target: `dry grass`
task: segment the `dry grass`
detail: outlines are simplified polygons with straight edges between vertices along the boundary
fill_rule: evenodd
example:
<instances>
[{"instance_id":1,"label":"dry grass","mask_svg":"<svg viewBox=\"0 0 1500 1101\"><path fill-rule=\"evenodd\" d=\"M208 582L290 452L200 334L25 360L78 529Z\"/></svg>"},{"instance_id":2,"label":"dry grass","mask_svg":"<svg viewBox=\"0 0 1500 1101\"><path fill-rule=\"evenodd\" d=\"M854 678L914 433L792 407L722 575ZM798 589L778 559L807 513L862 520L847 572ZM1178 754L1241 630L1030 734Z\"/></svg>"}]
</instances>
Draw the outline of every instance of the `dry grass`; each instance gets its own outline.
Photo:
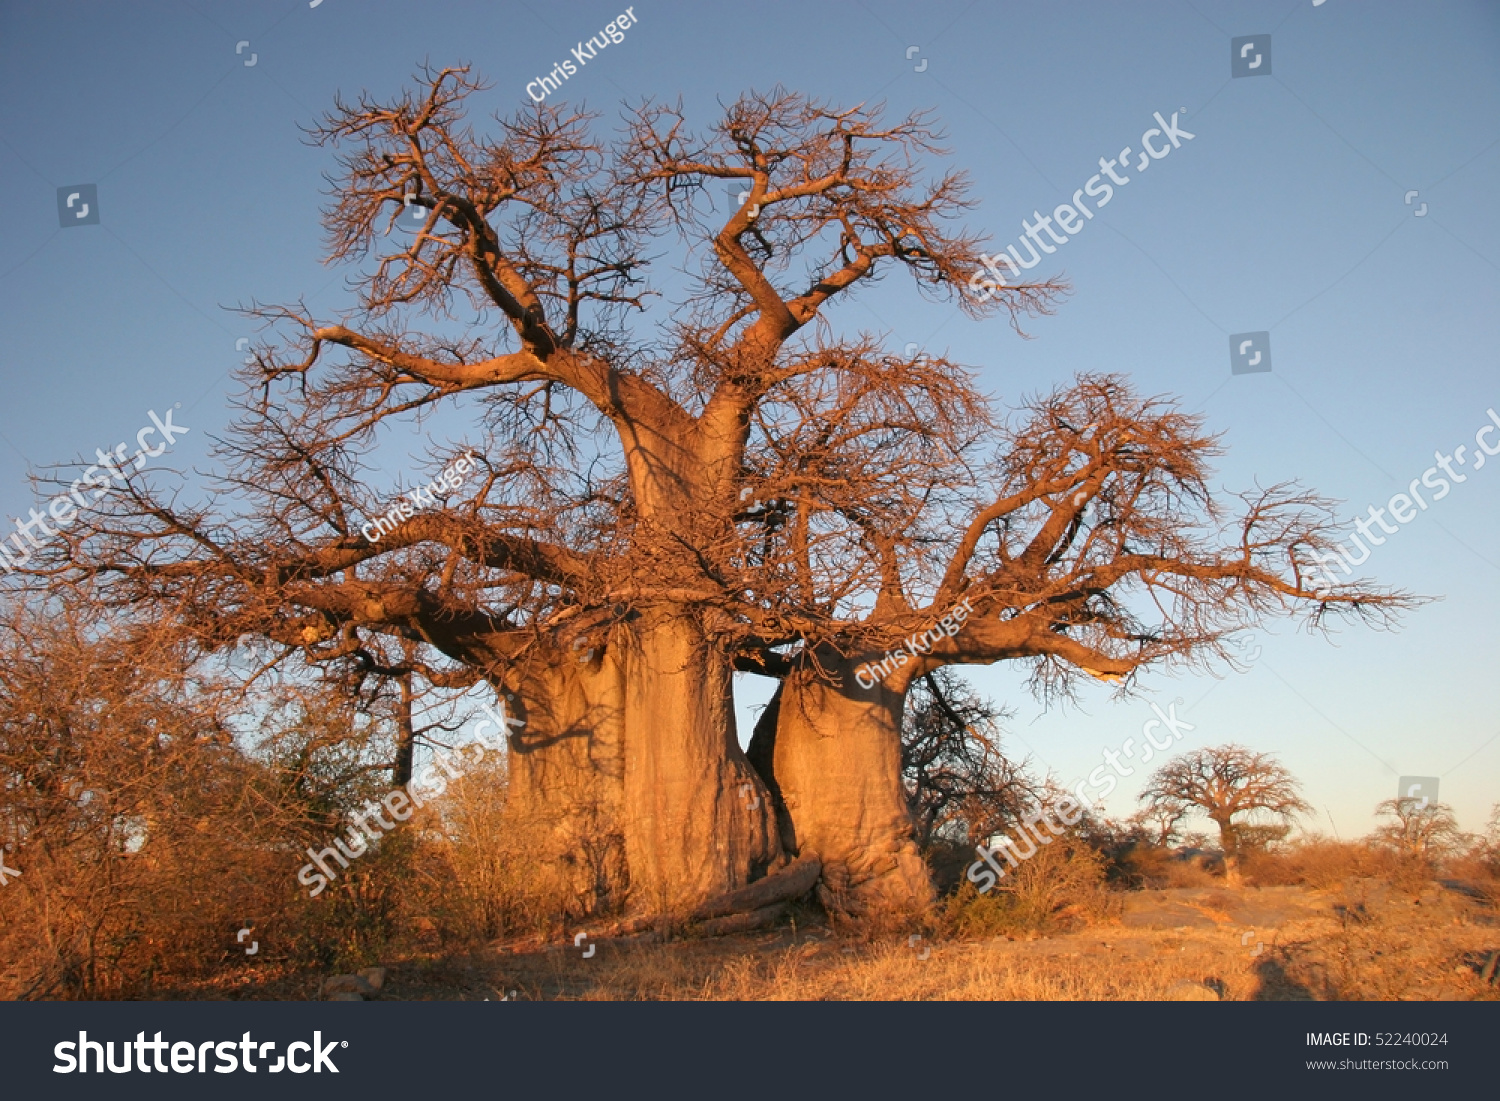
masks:
<instances>
[{"instance_id":1,"label":"dry grass","mask_svg":"<svg viewBox=\"0 0 1500 1101\"><path fill-rule=\"evenodd\" d=\"M665 943L599 942L588 959L568 940L516 950L492 947L467 951L429 937L381 960L392 969L383 997L406 1000L809 1000L1068 1000L1143 1001L1175 998L1186 985L1226 1000L1500 1000L1500 987L1481 981L1479 970L1500 947L1500 917L1482 892L1464 884L1430 887L1416 898L1379 880L1364 880L1323 892L1304 887L1181 889L1122 893L1123 909L1115 918L1050 935L1034 932L966 939L939 932L876 940L837 936L806 910L791 925L754 935L710 939L686 937ZM212 979L149 996L190 998L303 999L315 997L322 972L268 959L227 969Z\"/></svg>"},{"instance_id":2,"label":"dry grass","mask_svg":"<svg viewBox=\"0 0 1500 1101\"><path fill-rule=\"evenodd\" d=\"M591 1001L630 998L688 998L708 1000L857 1000L861 1001L1072 1000L1159 1000L1181 981L1222 981L1222 977L1153 952L1145 956L1122 952L1111 958L1079 950L1076 938L1066 936L1047 943L1048 950L1031 950L1004 940L938 943L925 960L919 956L924 943L909 947L904 941L857 947L847 955L838 944L775 945L773 949L724 960L700 974L668 945L642 950L623 957L580 997Z\"/></svg>"},{"instance_id":3,"label":"dry grass","mask_svg":"<svg viewBox=\"0 0 1500 1101\"><path fill-rule=\"evenodd\" d=\"M1491 905L1460 890L1432 887L1416 899L1379 881L1361 881L1344 890L1316 891L1300 887L1131 892L1118 918L1052 936L1035 933L967 940L936 934L874 941L838 937L821 924L790 926L750 936L648 943L598 943L592 959L567 943L514 952L493 948L463 956L417 955L394 961L385 996L403 999L623 1000L1140 1001L1175 998L1186 984L1228 1000L1500 1000L1500 988L1480 980L1479 969L1500 946L1500 921ZM299 998L316 991L316 976L288 976L257 991L238 988L235 996Z\"/></svg>"}]
</instances>

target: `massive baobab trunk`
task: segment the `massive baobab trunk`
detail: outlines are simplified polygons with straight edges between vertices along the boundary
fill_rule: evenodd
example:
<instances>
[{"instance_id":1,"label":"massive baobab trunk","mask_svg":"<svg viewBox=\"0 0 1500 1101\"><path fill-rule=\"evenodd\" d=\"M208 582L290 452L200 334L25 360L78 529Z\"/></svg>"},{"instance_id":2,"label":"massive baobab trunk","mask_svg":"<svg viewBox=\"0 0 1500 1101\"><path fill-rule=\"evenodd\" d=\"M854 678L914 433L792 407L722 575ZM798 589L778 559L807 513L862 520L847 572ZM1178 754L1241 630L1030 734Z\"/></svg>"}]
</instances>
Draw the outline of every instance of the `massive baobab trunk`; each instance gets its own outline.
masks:
<instances>
[{"instance_id":1,"label":"massive baobab trunk","mask_svg":"<svg viewBox=\"0 0 1500 1101\"><path fill-rule=\"evenodd\" d=\"M1221 847L1224 857L1225 880L1227 886L1238 887L1242 882L1242 854L1237 831L1231 814L1211 814L1210 818L1214 821L1219 830Z\"/></svg>"},{"instance_id":2,"label":"massive baobab trunk","mask_svg":"<svg viewBox=\"0 0 1500 1101\"><path fill-rule=\"evenodd\" d=\"M714 896L743 886L777 863L781 854L768 795L740 750L735 731L730 665L725 657L709 646L696 620L671 611L648 613L615 633L626 649L624 807L631 910L637 913L681 913Z\"/></svg>"},{"instance_id":3,"label":"massive baobab trunk","mask_svg":"<svg viewBox=\"0 0 1500 1101\"><path fill-rule=\"evenodd\" d=\"M510 737L513 814L539 847L536 857L563 870L579 916L629 909L638 916L687 912L705 900L744 886L778 864L781 853L768 794L738 748L727 661L709 650L696 624L683 617L663 615L616 626L607 638L596 636L572 646L537 650L521 665L521 703L508 708L526 723Z\"/></svg>"},{"instance_id":4,"label":"massive baobab trunk","mask_svg":"<svg viewBox=\"0 0 1500 1101\"><path fill-rule=\"evenodd\" d=\"M816 663L804 661L785 678L772 706L774 717L758 726L750 757L762 765L770 758L784 831L799 855L816 854L824 865L819 897L833 914L878 921L926 911L934 898L929 873L917 850L901 777L901 720L904 694L881 686L868 690L858 687L853 675L857 662L820 648Z\"/></svg>"},{"instance_id":5,"label":"massive baobab trunk","mask_svg":"<svg viewBox=\"0 0 1500 1101\"><path fill-rule=\"evenodd\" d=\"M516 824L537 847L537 859L561 871L573 898L576 915L614 911L624 905L628 881L622 811L624 783L624 667L615 652L559 649L540 650L525 664L520 681L520 702L507 700L507 714L524 719L525 727L509 730L510 810Z\"/></svg>"}]
</instances>

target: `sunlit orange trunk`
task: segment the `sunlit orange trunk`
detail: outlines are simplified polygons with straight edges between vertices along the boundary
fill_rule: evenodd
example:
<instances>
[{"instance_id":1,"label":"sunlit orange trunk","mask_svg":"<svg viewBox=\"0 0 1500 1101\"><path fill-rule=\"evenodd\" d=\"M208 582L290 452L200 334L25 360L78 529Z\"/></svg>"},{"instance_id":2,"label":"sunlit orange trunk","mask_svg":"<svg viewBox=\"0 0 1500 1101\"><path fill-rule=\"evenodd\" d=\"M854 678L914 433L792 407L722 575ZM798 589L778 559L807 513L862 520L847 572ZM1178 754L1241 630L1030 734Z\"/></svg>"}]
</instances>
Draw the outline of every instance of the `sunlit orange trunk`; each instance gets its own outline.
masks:
<instances>
[{"instance_id":1,"label":"sunlit orange trunk","mask_svg":"<svg viewBox=\"0 0 1500 1101\"><path fill-rule=\"evenodd\" d=\"M616 652L543 650L522 668L520 701L508 700L507 711L527 724L509 731L510 793L509 810L529 842L535 842L538 862L561 873L571 892L575 917L623 909L629 880L625 851L623 810L624 744L624 670Z\"/></svg>"},{"instance_id":2,"label":"sunlit orange trunk","mask_svg":"<svg viewBox=\"0 0 1500 1101\"><path fill-rule=\"evenodd\" d=\"M708 646L699 625L689 617L665 612L647 615L616 632L626 649L623 819L631 881L629 906L634 913L683 913L711 896L742 886L765 871L781 853L769 800L738 744L731 693L731 671L727 660Z\"/></svg>"},{"instance_id":3,"label":"sunlit orange trunk","mask_svg":"<svg viewBox=\"0 0 1500 1101\"><path fill-rule=\"evenodd\" d=\"M900 774L900 728L904 694L881 686L862 690L852 675L859 662L831 652L817 654L822 669L845 683L832 684L805 661L784 680L775 706L773 764L775 787L784 810L783 835L799 854L816 853L824 864L821 900L835 914L871 921L897 921L926 912L935 898L927 868L917 849ZM760 762L768 755L763 738L771 734L768 724L759 729L750 756Z\"/></svg>"}]
</instances>

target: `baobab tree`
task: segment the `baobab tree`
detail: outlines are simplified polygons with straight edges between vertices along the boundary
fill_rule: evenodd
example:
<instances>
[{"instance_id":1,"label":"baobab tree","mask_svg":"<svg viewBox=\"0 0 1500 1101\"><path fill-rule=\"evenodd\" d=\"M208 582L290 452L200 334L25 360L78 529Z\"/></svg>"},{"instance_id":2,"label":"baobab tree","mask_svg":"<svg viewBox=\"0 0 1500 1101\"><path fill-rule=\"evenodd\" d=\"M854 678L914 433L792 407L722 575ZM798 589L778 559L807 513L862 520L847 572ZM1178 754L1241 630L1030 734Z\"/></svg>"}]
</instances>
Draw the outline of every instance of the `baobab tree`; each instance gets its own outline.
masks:
<instances>
[{"instance_id":1,"label":"baobab tree","mask_svg":"<svg viewBox=\"0 0 1500 1101\"><path fill-rule=\"evenodd\" d=\"M1208 488L1217 442L1168 400L1138 396L1119 376L1083 376L1074 384L1032 399L1010 420L969 437L924 424L923 410L906 412L903 433L891 432L896 410L846 402L791 419L790 444L771 433L772 451L796 457L770 469L762 498L795 500L796 516L779 530L768 561L777 567L784 599L802 612L800 646L783 662L774 722L758 723L751 758L773 763L771 785L790 822L781 832L823 857L827 893L846 893L834 906L921 906L927 890L925 871L914 852L897 782L902 707L912 681L943 665L1018 660L1031 664L1033 687L1043 695L1070 692L1081 674L1128 686L1136 670L1160 664L1232 660L1233 633L1271 614L1298 614L1315 630L1339 614L1384 621L1412 599L1359 584L1318 595L1306 584L1304 564L1325 547L1332 527L1330 504L1292 485L1275 486L1226 501ZM848 868L847 886L827 874L830 864ZM814 612L842 605L850 611L819 619Z\"/></svg>"},{"instance_id":2,"label":"baobab tree","mask_svg":"<svg viewBox=\"0 0 1500 1101\"><path fill-rule=\"evenodd\" d=\"M1375 831L1374 838L1380 844L1393 850L1403 857L1423 865L1456 852L1467 839L1460 829L1451 807L1446 804L1408 797L1384 800L1375 808L1377 816L1387 820Z\"/></svg>"},{"instance_id":3,"label":"baobab tree","mask_svg":"<svg viewBox=\"0 0 1500 1101\"><path fill-rule=\"evenodd\" d=\"M1136 831L1137 835L1158 848L1167 848L1178 841L1181 823L1192 813L1192 807L1174 801L1160 801L1151 803L1136 812L1126 820L1126 828Z\"/></svg>"},{"instance_id":4,"label":"baobab tree","mask_svg":"<svg viewBox=\"0 0 1500 1101\"><path fill-rule=\"evenodd\" d=\"M465 99L482 86L464 69L442 69L392 101L338 102L311 138L338 151L326 224L330 260L350 265L358 301L341 319L318 318L300 305L252 307L267 328L209 495L194 503L137 477L77 524L33 572L101 578L110 602L169 614L206 649L255 642L268 662L417 677L444 690L490 685L524 726L511 734L513 806L556 823L559 860L579 830L617 840L620 862L602 905L626 901L636 916L689 913L800 858L818 860L825 904L849 914L920 909L932 898L901 780L901 714L911 681L949 663L1030 660L1041 692L1067 691L1076 671L1121 681L1154 662L1218 655L1231 632L1273 613L1388 615L1406 600L1355 582L1318 592L1302 582L1307 562L1333 544L1327 503L1287 486L1259 493L1231 512L1207 490L1207 462L1216 449L1197 421L1109 376L1087 376L1002 425L964 368L941 357L888 355L875 334L834 335L827 306L892 270L975 317L1050 311L1061 284L976 284L982 239L953 224L967 205L963 175L922 176L940 138L921 114L888 124L878 108L836 109L784 91L743 97L701 138L677 107L642 104L610 147L591 135L589 116L535 104L478 136L465 120ZM383 442L440 411L470 418L477 439L437 442L393 531L367 523L392 507L366 476ZM782 687L744 754L734 729L732 670L778 676ZM866 690L855 674L962 601L968 615ZM421 488L429 473L461 453L475 456L470 481ZM651 250L675 239L681 271L659 276ZM749 192L743 204L714 213L713 196L732 180Z\"/></svg>"},{"instance_id":5,"label":"baobab tree","mask_svg":"<svg viewBox=\"0 0 1500 1101\"><path fill-rule=\"evenodd\" d=\"M421 643L429 661L404 663L430 683L457 688L483 680L509 695L526 724L513 780L548 807L601 803L625 838L632 901L641 912L681 910L785 861L769 811L735 795L757 781L734 736L729 656L737 640L786 632L729 559L765 523L744 514L751 417L773 388L838 369L851 350L800 337L832 298L894 266L976 314L1044 308L1055 286L1015 287L996 300L968 288L979 239L946 227L964 203L958 174L923 183L912 163L936 146L920 115L886 126L872 109L833 110L795 95L745 96L704 141L688 136L679 111L643 105L610 151L590 136L587 117L537 105L479 138L463 122L463 100L480 86L463 70L442 70L393 103L340 103L312 136L340 150L333 200L325 215L331 258L358 267L356 320L321 321L298 306L254 308L273 329L247 374L245 414L225 443L218 497L194 506L172 504L138 483L116 496L111 514L74 529L69 560L116 583L117 600L166 603L209 646L258 637L317 664L362 661L371 633ZM468 411L484 434L476 486L373 541L361 519L388 512L362 477L362 464L388 430L442 406ZM651 241L674 230L701 270L680 306L650 328L631 323L657 293L645 284ZM977 408L951 364L878 362L866 378ZM750 201L709 223L702 201L730 179L748 181ZM423 209L426 223L389 251L383 234ZM410 332L426 314L430 333Z\"/></svg>"},{"instance_id":6,"label":"baobab tree","mask_svg":"<svg viewBox=\"0 0 1500 1101\"><path fill-rule=\"evenodd\" d=\"M1253 826L1256 815L1286 823L1313 808L1301 798L1299 782L1272 756L1232 744L1193 751L1170 760L1153 774L1139 799L1160 812L1172 813L1196 808L1217 824L1228 879L1235 882L1245 843L1244 832Z\"/></svg>"}]
</instances>

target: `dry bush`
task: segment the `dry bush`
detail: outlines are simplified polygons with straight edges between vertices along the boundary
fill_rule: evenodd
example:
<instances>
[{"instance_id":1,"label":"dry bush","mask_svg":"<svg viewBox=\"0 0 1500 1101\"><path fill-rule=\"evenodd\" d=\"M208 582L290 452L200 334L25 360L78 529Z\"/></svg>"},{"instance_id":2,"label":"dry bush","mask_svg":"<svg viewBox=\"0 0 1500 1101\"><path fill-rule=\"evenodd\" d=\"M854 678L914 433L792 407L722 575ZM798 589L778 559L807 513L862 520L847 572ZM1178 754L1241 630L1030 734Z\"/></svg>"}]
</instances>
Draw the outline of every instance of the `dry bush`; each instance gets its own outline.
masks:
<instances>
[{"instance_id":1,"label":"dry bush","mask_svg":"<svg viewBox=\"0 0 1500 1101\"><path fill-rule=\"evenodd\" d=\"M1494 986L1480 980L1477 974L1493 943L1492 916L1477 910L1467 896L1432 885L1412 894L1382 880L1351 880L1338 891L1327 930L1314 937L1294 938L1282 947L1285 975L1319 1000L1421 1000L1463 997L1492 1001L1500 995Z\"/></svg>"},{"instance_id":2,"label":"dry bush","mask_svg":"<svg viewBox=\"0 0 1500 1101\"><path fill-rule=\"evenodd\" d=\"M1500 907L1500 804L1493 809L1484 834L1473 839L1468 848L1463 854L1450 862L1449 869L1452 874L1466 881L1470 888L1479 895L1488 899L1491 905Z\"/></svg>"},{"instance_id":3,"label":"dry bush","mask_svg":"<svg viewBox=\"0 0 1500 1101\"><path fill-rule=\"evenodd\" d=\"M411 836L400 830L374 843L314 899L297 880L308 850L327 847L349 813L387 790L389 738L360 720L337 694L294 684L247 695L222 663L208 664L161 628L104 619L98 611L56 600L39 608L12 604L0 631L0 837L8 846L6 864L21 871L0 893L0 999L147 997L230 981L241 971L345 966L380 958L406 930L409 886L421 866Z\"/></svg>"},{"instance_id":4,"label":"dry bush","mask_svg":"<svg viewBox=\"0 0 1500 1101\"><path fill-rule=\"evenodd\" d=\"M252 688L234 674L234 662L208 661L165 626L102 618L97 607L57 599L29 606L14 600L0 623L0 837L7 867L21 870L0 892L0 999L147 997L229 985L252 973L353 968L409 951L514 936L555 935L575 904L577 882L600 874L610 855L554 838L555 823L518 821L507 809L508 778L504 753L487 754L402 825L376 837L345 867L325 856L333 876L315 895L298 870L350 829L350 814L389 793L398 730L362 714L346 695L295 672Z\"/></svg>"},{"instance_id":5,"label":"dry bush","mask_svg":"<svg viewBox=\"0 0 1500 1101\"><path fill-rule=\"evenodd\" d=\"M98 611L80 616L72 606L56 602L40 609L11 606L0 640L0 829L10 848L6 861L22 873L0 892L0 997L20 999L139 996L246 958L235 931L248 925L261 942L267 929L295 924L295 854L308 822L306 810L278 774L235 744L231 686L196 667L191 654L156 631L116 624L100 626Z\"/></svg>"},{"instance_id":6,"label":"dry bush","mask_svg":"<svg viewBox=\"0 0 1500 1101\"><path fill-rule=\"evenodd\" d=\"M1038 844L1036 854L1013 869L989 892L981 895L968 881L948 900L941 915L941 926L955 937L983 937L1003 934L1065 931L1114 916L1118 908L1106 886L1105 861L1099 853L1076 834L1066 834L1045 845Z\"/></svg>"},{"instance_id":7,"label":"dry bush","mask_svg":"<svg viewBox=\"0 0 1500 1101\"><path fill-rule=\"evenodd\" d=\"M1212 855L1199 853L1182 853L1158 846L1142 844L1131 848L1120 855L1117 861L1119 878L1133 888L1148 889L1204 888L1222 885L1222 878L1213 872L1218 862Z\"/></svg>"},{"instance_id":8,"label":"dry bush","mask_svg":"<svg viewBox=\"0 0 1500 1101\"><path fill-rule=\"evenodd\" d=\"M961 842L942 837L937 837L919 851L932 877L934 887L939 894L946 895L958 890L964 885L967 871L976 858L975 845L967 841Z\"/></svg>"},{"instance_id":9,"label":"dry bush","mask_svg":"<svg viewBox=\"0 0 1500 1101\"><path fill-rule=\"evenodd\" d=\"M379 836L315 898L304 900L296 927L298 958L326 969L347 970L402 955L442 954L500 938L556 937L575 899L566 867L544 858L544 826L518 820L509 807L509 777L504 754L486 754L476 762L467 748L454 757L463 769L395 828ZM378 784L344 800L346 807L389 793ZM332 821L317 846L328 844L342 821Z\"/></svg>"},{"instance_id":10,"label":"dry bush","mask_svg":"<svg viewBox=\"0 0 1500 1101\"><path fill-rule=\"evenodd\" d=\"M1485 833L1479 840L1470 854L1481 866L1486 876L1500 882L1500 803L1492 808L1492 812L1487 824Z\"/></svg>"},{"instance_id":11,"label":"dry bush","mask_svg":"<svg viewBox=\"0 0 1500 1101\"><path fill-rule=\"evenodd\" d=\"M410 824L417 832L415 867L408 907L416 926L431 922L445 942L472 942L504 937L557 936L575 898L566 868L538 858L548 824L521 820L508 809L509 776L504 756L490 755L449 784L444 794L417 813Z\"/></svg>"},{"instance_id":12,"label":"dry bush","mask_svg":"<svg viewBox=\"0 0 1500 1101\"><path fill-rule=\"evenodd\" d=\"M1248 881L1262 886L1283 885L1304 885L1320 890L1333 888L1354 880L1385 875L1392 871L1392 862L1389 856L1360 841L1345 842L1314 835L1299 840L1280 851L1256 853L1246 861L1245 870Z\"/></svg>"},{"instance_id":13,"label":"dry bush","mask_svg":"<svg viewBox=\"0 0 1500 1101\"><path fill-rule=\"evenodd\" d=\"M1345 842L1312 835L1275 852L1262 852L1246 859L1245 870L1248 881L1261 886L1284 885L1302 885L1321 890L1335 889L1364 881L1381 881L1411 897L1419 896L1447 872L1461 873L1462 867L1458 861L1443 861L1432 854L1405 851L1367 839Z\"/></svg>"},{"instance_id":14,"label":"dry bush","mask_svg":"<svg viewBox=\"0 0 1500 1101\"><path fill-rule=\"evenodd\" d=\"M410 895L408 885L420 860L408 836L399 830L372 844L316 898L299 897L291 920L283 929L279 946L295 964L320 970L342 972L373 964L405 949L408 943ZM331 843L326 839L319 839L314 848Z\"/></svg>"},{"instance_id":15,"label":"dry bush","mask_svg":"<svg viewBox=\"0 0 1500 1101\"><path fill-rule=\"evenodd\" d=\"M587 876L592 854L582 845L562 863L545 860L551 825L508 818L505 754L489 754L399 827L380 835L344 867L324 857L334 875L314 897L298 870L350 829L350 813L388 794L396 731L359 714L347 698L312 681L273 683L253 691L160 629L119 622L99 627L99 614L55 601L41 612L16 604L0 628L0 836L7 866L21 871L0 893L0 999L149 997L226 986L248 971L345 970L411 951L511 936L557 933L570 908L569 877Z\"/></svg>"},{"instance_id":16,"label":"dry bush","mask_svg":"<svg viewBox=\"0 0 1500 1101\"><path fill-rule=\"evenodd\" d=\"M1208 887L1218 885L1213 872L1222 866L1220 858L1211 854L1173 848L1172 842L1180 833L1179 826L1184 813L1170 811L1159 814L1160 808L1149 808L1123 821L1086 813L1076 828L1077 832L1103 859L1107 883L1116 889L1141 890ZM1192 835L1194 845L1207 843L1198 835Z\"/></svg>"}]
</instances>

